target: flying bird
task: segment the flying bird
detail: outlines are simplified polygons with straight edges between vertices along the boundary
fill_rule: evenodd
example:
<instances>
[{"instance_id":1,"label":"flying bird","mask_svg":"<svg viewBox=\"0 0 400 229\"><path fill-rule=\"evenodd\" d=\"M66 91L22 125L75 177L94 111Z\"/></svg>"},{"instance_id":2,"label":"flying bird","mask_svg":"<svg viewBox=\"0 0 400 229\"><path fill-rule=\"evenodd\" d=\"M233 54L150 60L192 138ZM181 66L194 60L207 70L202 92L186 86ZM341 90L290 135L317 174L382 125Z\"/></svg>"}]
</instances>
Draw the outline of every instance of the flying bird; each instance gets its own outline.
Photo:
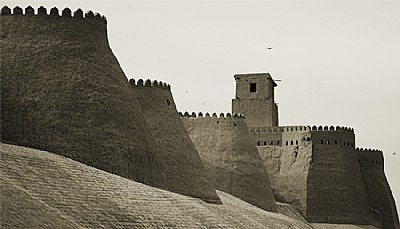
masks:
<instances>
[{"instance_id":1,"label":"flying bird","mask_svg":"<svg viewBox=\"0 0 400 229\"><path fill-rule=\"evenodd\" d=\"M267 49L271 50L273 48L269 47Z\"/></svg>"}]
</instances>

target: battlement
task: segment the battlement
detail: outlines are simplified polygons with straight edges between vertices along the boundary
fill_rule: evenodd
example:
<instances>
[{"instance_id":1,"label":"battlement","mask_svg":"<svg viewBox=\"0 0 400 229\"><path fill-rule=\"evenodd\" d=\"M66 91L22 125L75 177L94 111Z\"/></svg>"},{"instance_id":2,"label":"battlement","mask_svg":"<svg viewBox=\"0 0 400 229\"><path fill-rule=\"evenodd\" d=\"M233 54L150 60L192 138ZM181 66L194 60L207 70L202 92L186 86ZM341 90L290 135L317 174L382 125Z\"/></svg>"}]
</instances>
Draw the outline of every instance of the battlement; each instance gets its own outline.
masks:
<instances>
[{"instance_id":1,"label":"battlement","mask_svg":"<svg viewBox=\"0 0 400 229\"><path fill-rule=\"evenodd\" d=\"M354 133L354 129L349 127L345 127L335 126L337 127L331 126L323 126L325 127L320 126L318 127L314 125L315 126L281 126L277 127L259 128L251 128L249 129L250 133L255 134L264 134L274 132L298 132L319 131L340 131L345 132Z\"/></svg>"},{"instance_id":2,"label":"battlement","mask_svg":"<svg viewBox=\"0 0 400 229\"><path fill-rule=\"evenodd\" d=\"M369 166L378 165L383 166L383 153L381 150L375 149L365 148L361 148L357 147L355 150L358 158L359 164L362 166Z\"/></svg>"},{"instance_id":3,"label":"battlement","mask_svg":"<svg viewBox=\"0 0 400 229\"><path fill-rule=\"evenodd\" d=\"M170 88L172 87L168 84L167 83L155 80L152 81L148 79L144 81L143 79L139 79L137 82L133 79L131 79L129 80L129 84L132 88L139 87L154 87L163 89L168 90L172 89Z\"/></svg>"},{"instance_id":4,"label":"battlement","mask_svg":"<svg viewBox=\"0 0 400 229\"><path fill-rule=\"evenodd\" d=\"M232 113L234 114L229 113L223 114L225 113L220 113L218 117L217 113L212 113L211 116L208 112L203 115L202 111L197 114L194 112L193 111L190 115L189 112L187 112L181 113L183 112L178 112L181 117L188 118L209 118L224 119L231 118L233 119L238 118L243 119L245 118L244 115L239 113L240 114Z\"/></svg>"},{"instance_id":5,"label":"battlement","mask_svg":"<svg viewBox=\"0 0 400 229\"><path fill-rule=\"evenodd\" d=\"M80 9L77 9L72 15L72 11L68 8L64 8L59 14L59 9L55 7L51 8L49 12L45 7L42 6L37 9L37 13L35 15L35 9L30 6L26 7L24 12L22 8L18 6L14 7L12 11L8 6L5 6L1 9L0 14L2 16L33 16L44 17L65 18L83 19L92 20L97 20L102 22L107 23L106 17L99 14L100 13L95 13L89 10L89 11L85 13Z\"/></svg>"},{"instance_id":6,"label":"battlement","mask_svg":"<svg viewBox=\"0 0 400 229\"><path fill-rule=\"evenodd\" d=\"M376 149L364 148L366 149L357 147L356 150L357 153L362 153L360 154L367 153L377 155L381 155L384 153L380 150Z\"/></svg>"}]
</instances>

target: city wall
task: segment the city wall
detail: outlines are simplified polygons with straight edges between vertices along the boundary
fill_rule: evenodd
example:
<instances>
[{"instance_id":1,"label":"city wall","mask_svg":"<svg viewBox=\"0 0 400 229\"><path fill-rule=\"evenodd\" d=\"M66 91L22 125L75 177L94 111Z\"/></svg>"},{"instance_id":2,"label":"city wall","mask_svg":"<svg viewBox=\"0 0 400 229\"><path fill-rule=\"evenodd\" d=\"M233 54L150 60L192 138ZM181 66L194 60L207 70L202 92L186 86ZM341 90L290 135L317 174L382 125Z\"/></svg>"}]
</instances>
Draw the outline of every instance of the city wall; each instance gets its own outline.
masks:
<instances>
[{"instance_id":1,"label":"city wall","mask_svg":"<svg viewBox=\"0 0 400 229\"><path fill-rule=\"evenodd\" d=\"M399 223L398 214L393 196L389 185L386 178L384 171L384 163L383 152L378 150L373 149L369 149L357 148L356 151L359 164L360 165L363 182L366 190L368 201L369 207L379 212L380 214L383 228L394 229L400 229ZM379 223L379 213L374 215L378 215L378 217L374 217L375 222Z\"/></svg>"},{"instance_id":2,"label":"city wall","mask_svg":"<svg viewBox=\"0 0 400 229\"><path fill-rule=\"evenodd\" d=\"M85 14L79 8L73 15L67 7L60 13L55 7L49 11L42 7L38 9L36 15L32 7L28 7L23 11L19 6L12 10L7 7L2 7L0 19L1 35L0 41L1 57L1 141L48 151L68 157L105 171L120 175L133 180L159 187L163 186L163 169L157 154L156 145L146 125L142 110L134 92L130 90L128 82L108 44L106 22L105 17L89 12Z\"/></svg>"},{"instance_id":3,"label":"city wall","mask_svg":"<svg viewBox=\"0 0 400 229\"><path fill-rule=\"evenodd\" d=\"M251 141L247 126L242 115L234 114L219 114L221 116L200 113L198 114L185 112L182 116L182 120L197 150L210 177L212 183L216 189L224 191L265 210L276 212L277 208L269 180L267 172L263 165L256 147Z\"/></svg>"},{"instance_id":4,"label":"city wall","mask_svg":"<svg viewBox=\"0 0 400 229\"><path fill-rule=\"evenodd\" d=\"M365 191L363 187L360 170L354 150L354 130L346 127L312 126L284 126L277 127L250 129L253 138L253 142L257 147L269 174L275 198L280 201L293 204L300 209L310 222L352 223L359 224L368 224L370 220Z\"/></svg>"},{"instance_id":5,"label":"city wall","mask_svg":"<svg viewBox=\"0 0 400 229\"><path fill-rule=\"evenodd\" d=\"M199 155L186 131L175 105L171 90L169 85L160 81L153 81L140 79L136 82L133 78L129 80L131 88L135 93L143 111L147 126L155 142L161 162L165 169L165 189L182 194L202 199L208 202L217 203L221 203L214 188L210 182L206 171L203 165Z\"/></svg>"},{"instance_id":6,"label":"city wall","mask_svg":"<svg viewBox=\"0 0 400 229\"><path fill-rule=\"evenodd\" d=\"M353 131L340 131L326 130L324 131L311 131L311 136L313 147L313 164L310 168L307 185L308 187L308 208L306 217L311 222L349 223L352 224L369 224L370 220L366 195L357 158L355 151L355 139Z\"/></svg>"},{"instance_id":7,"label":"city wall","mask_svg":"<svg viewBox=\"0 0 400 229\"><path fill-rule=\"evenodd\" d=\"M260 155L264 165L268 172L274 194L277 201L292 204L295 206L305 215L307 210L307 183L309 168L312 162L312 146L310 142L299 140L296 145L294 139L303 139L301 136L307 137L307 133L297 132L298 136L293 137L291 141L295 144L286 146L276 145L265 145L257 146ZM272 135L276 139L279 132L269 132L268 135ZM263 140L262 143L265 141L270 143L270 140ZM278 138L282 139L282 131L280 137ZM264 139L265 137L257 136ZM272 142L278 142L278 140Z\"/></svg>"}]
</instances>

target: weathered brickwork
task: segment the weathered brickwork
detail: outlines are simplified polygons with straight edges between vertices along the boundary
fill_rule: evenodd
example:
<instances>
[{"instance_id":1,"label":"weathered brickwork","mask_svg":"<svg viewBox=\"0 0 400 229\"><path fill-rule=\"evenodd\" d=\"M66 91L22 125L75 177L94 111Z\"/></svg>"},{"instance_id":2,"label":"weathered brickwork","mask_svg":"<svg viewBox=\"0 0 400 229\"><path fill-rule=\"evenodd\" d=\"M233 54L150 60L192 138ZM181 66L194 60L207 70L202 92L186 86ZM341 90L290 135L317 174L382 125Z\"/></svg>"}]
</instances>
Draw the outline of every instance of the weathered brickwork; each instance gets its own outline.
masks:
<instances>
[{"instance_id":1,"label":"weathered brickwork","mask_svg":"<svg viewBox=\"0 0 400 229\"><path fill-rule=\"evenodd\" d=\"M100 169L138 181L161 187L163 183L163 169L157 156L153 139L146 126L142 111L134 93L130 88L127 80L108 44L106 25L104 17L90 12L83 16L82 10L77 10L72 17L70 9L64 9L59 17L57 9L52 9L48 15L46 8L40 8L37 15L33 14L33 8L27 7L23 16L17 6L10 15L11 9L3 7L0 15L1 39L0 45L1 55L1 141L52 151Z\"/></svg>"},{"instance_id":2,"label":"weathered brickwork","mask_svg":"<svg viewBox=\"0 0 400 229\"><path fill-rule=\"evenodd\" d=\"M400 228L398 214L390 187L387 181L384 171L384 164L383 155L382 151L376 150L357 148L356 151L359 164L360 164L361 172L367 195L368 199L368 204L370 207L373 218L377 225L380 223L382 224L383 228L396 229ZM376 212L374 215L374 210L379 212L378 217L376 217ZM381 222L378 220L381 219Z\"/></svg>"},{"instance_id":3,"label":"weathered brickwork","mask_svg":"<svg viewBox=\"0 0 400 229\"><path fill-rule=\"evenodd\" d=\"M209 173L210 179L216 189L224 191L252 204L268 211L277 211L276 205L266 169L264 168L256 147L251 140L246 123L241 115L222 114L218 117L214 113L211 118L208 112L205 116L201 113L196 118L196 114L189 115L187 112L182 116L182 120L188 133L200 155L206 169Z\"/></svg>"},{"instance_id":4,"label":"weathered brickwork","mask_svg":"<svg viewBox=\"0 0 400 229\"><path fill-rule=\"evenodd\" d=\"M209 181L207 173L202 163L201 159L184 127L175 105L169 85L161 82L140 79L136 82L131 78L130 83L131 88L135 93L143 111L147 126L153 138L156 145L157 154L165 170L165 181L164 188L171 191L182 194L200 198L208 202L221 203L214 188Z\"/></svg>"},{"instance_id":5,"label":"weathered brickwork","mask_svg":"<svg viewBox=\"0 0 400 229\"><path fill-rule=\"evenodd\" d=\"M245 115L247 120L247 124L250 128L255 127L278 126L278 108L274 100L274 88L276 84L268 73L256 73L252 74L237 74L234 76L236 81L236 94L235 99L232 100L232 113L241 113Z\"/></svg>"},{"instance_id":6,"label":"weathered brickwork","mask_svg":"<svg viewBox=\"0 0 400 229\"><path fill-rule=\"evenodd\" d=\"M275 146L261 146L257 147L264 164L268 172L274 194L276 200L280 202L293 204L305 215L307 208L307 183L308 171L312 157L311 145L304 142L302 142L297 146L285 146L281 147Z\"/></svg>"},{"instance_id":7,"label":"weathered brickwork","mask_svg":"<svg viewBox=\"0 0 400 229\"><path fill-rule=\"evenodd\" d=\"M400 229L399 221L394 200L383 169L383 155L381 151L356 149L354 130L346 127L320 126L279 126L278 107L274 99L274 89L277 85L268 73L236 74L236 96L232 101L232 114L177 114L170 85L156 81L128 81L108 44L106 17L90 11L86 13L79 9L74 12L67 8L63 10L39 8L36 14L32 7L11 9L3 6L0 13L1 136L1 226L5 228L312 228L308 222L314 222L314 228L337 228L335 223L343 224L339 228L377 228ZM290 205L276 204L275 199ZM348 224L363 224L358 227Z\"/></svg>"},{"instance_id":8,"label":"weathered brickwork","mask_svg":"<svg viewBox=\"0 0 400 229\"><path fill-rule=\"evenodd\" d=\"M200 200L155 188L120 177L85 165L61 156L46 152L12 145L0 144L2 158L1 163L1 189L2 205L1 228L30 228L34 229L53 228L160 228L244 228L275 228L312 229L310 225L303 220L299 220L280 214L268 212L218 190L223 205L209 204Z\"/></svg>"},{"instance_id":9,"label":"weathered brickwork","mask_svg":"<svg viewBox=\"0 0 400 229\"><path fill-rule=\"evenodd\" d=\"M252 136L253 144L257 146L261 157L270 177L272 187L276 200L293 204L302 212L308 221L312 222L358 224L373 224L378 227L377 219L381 213L386 224L383 228L393 228L392 225L398 223L397 212L393 212L396 207L390 189L386 182L383 171L379 173L364 172L360 167L355 149L355 139L354 130L346 127L320 126L273 126L269 120L275 120L278 111L271 109L272 100L268 104L258 102L258 100L266 101L274 96L274 89L276 85L269 74L243 74L235 75L236 85L236 99L232 99L232 110L245 113L247 123L252 123L249 130ZM385 207L374 204L377 198L382 198L386 196ZM245 106L238 104L242 98L246 98ZM371 186L378 186L379 191L375 189ZM376 158L377 163L382 160Z\"/></svg>"},{"instance_id":10,"label":"weathered brickwork","mask_svg":"<svg viewBox=\"0 0 400 229\"><path fill-rule=\"evenodd\" d=\"M360 224L367 224L371 221L369 216L366 195L356 155L354 151L354 133L345 131L328 131L311 131L313 161L310 167L307 183L308 189L307 213L306 217L311 222L349 223Z\"/></svg>"}]
</instances>

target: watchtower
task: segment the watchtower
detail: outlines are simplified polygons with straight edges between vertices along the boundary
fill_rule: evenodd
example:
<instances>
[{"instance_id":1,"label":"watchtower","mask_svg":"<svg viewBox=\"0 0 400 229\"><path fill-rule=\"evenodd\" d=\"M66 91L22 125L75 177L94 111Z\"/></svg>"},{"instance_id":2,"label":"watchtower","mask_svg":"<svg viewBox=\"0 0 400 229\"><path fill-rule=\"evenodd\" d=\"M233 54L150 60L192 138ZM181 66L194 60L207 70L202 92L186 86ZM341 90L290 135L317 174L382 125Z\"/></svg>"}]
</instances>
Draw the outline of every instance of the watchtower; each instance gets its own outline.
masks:
<instances>
[{"instance_id":1,"label":"watchtower","mask_svg":"<svg viewBox=\"0 0 400 229\"><path fill-rule=\"evenodd\" d=\"M246 122L249 128L264 127L278 126L278 109L277 105L274 101L274 89L277 85L274 81L269 73L251 73L247 74L235 74L234 76L236 83L236 98L232 100L232 113L243 113L246 119Z\"/></svg>"}]
</instances>

